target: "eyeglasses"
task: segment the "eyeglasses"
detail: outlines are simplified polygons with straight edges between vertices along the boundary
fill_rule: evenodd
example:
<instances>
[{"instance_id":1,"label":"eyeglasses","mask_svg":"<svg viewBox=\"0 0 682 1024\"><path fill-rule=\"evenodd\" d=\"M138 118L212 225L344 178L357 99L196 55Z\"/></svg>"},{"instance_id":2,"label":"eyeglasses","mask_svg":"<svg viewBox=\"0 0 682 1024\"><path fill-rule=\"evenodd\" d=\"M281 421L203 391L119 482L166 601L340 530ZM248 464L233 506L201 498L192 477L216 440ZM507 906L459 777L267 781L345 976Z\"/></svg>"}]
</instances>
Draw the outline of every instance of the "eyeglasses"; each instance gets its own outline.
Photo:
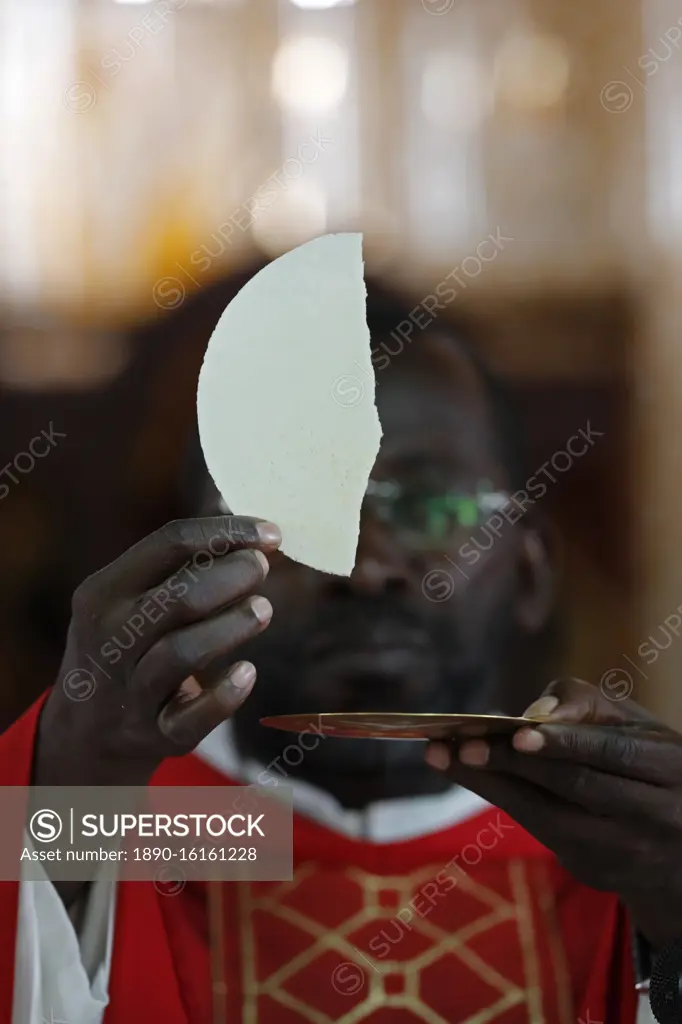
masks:
<instances>
[{"instance_id":1,"label":"eyeglasses","mask_svg":"<svg viewBox=\"0 0 682 1024\"><path fill-rule=\"evenodd\" d=\"M399 483L395 480L370 480L366 491L364 507L378 520L388 525L402 535L409 544L423 548L435 548L450 543L463 533L473 530L485 523L492 513L503 509L511 502L509 493L495 490L488 480L479 481L474 493L452 489L444 492L441 488ZM230 512L226 503L221 497L219 510L225 514Z\"/></svg>"},{"instance_id":2,"label":"eyeglasses","mask_svg":"<svg viewBox=\"0 0 682 1024\"><path fill-rule=\"evenodd\" d=\"M401 483L395 480L369 481L366 493L366 508L379 520L386 523L404 536L407 541L423 548L438 547L451 542L466 531L470 531L482 525L493 512L503 509L510 502L510 494L495 490L487 479L479 482L474 493L454 489L446 491L423 485Z\"/></svg>"}]
</instances>

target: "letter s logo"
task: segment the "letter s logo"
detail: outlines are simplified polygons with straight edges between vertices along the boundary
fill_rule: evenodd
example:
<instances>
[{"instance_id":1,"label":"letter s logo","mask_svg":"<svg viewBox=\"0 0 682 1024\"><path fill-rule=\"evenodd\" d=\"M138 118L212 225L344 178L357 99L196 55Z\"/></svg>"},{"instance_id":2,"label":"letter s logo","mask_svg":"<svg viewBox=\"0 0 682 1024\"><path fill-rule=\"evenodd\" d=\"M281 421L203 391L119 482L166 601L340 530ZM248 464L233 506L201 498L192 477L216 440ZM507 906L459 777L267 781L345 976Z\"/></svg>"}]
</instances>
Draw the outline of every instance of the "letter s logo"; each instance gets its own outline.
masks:
<instances>
[{"instance_id":1,"label":"letter s logo","mask_svg":"<svg viewBox=\"0 0 682 1024\"><path fill-rule=\"evenodd\" d=\"M62 829L62 822L60 817L55 811L48 809L43 809L34 813L30 820L29 827L29 831L32 837L39 842L47 843L52 842L60 836Z\"/></svg>"}]
</instances>

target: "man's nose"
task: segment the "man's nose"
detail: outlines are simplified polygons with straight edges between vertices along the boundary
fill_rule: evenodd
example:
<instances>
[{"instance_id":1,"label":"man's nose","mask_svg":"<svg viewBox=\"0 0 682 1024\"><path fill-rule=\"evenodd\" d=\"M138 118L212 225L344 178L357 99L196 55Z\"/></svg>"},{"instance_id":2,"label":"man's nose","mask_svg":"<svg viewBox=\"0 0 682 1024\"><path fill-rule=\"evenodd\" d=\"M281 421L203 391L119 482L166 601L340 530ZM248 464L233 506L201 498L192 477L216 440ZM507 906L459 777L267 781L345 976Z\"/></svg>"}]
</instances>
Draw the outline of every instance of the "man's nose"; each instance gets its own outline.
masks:
<instances>
[{"instance_id":1,"label":"man's nose","mask_svg":"<svg viewBox=\"0 0 682 1024\"><path fill-rule=\"evenodd\" d=\"M363 515L361 525L355 566L350 577L336 580L347 590L362 592L366 594L378 595L389 590L397 590L406 589L409 585L410 577L409 566L404 554L392 533L381 524Z\"/></svg>"}]
</instances>

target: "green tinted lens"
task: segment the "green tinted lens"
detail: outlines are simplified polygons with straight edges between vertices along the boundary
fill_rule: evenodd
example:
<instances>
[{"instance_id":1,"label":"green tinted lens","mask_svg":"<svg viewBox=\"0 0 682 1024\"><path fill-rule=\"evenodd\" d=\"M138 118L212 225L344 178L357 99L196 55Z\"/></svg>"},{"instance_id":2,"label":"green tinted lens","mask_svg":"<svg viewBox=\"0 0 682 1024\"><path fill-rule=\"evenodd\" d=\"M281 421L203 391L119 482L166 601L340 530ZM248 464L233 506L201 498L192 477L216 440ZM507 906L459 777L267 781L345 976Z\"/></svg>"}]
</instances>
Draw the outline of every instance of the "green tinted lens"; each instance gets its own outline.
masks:
<instances>
[{"instance_id":1,"label":"green tinted lens","mask_svg":"<svg viewBox=\"0 0 682 1024\"><path fill-rule=\"evenodd\" d=\"M376 515L384 521L411 535L418 535L428 543L440 543L453 535L457 530L477 528L490 512L506 500L505 496L492 492L488 481L481 481L475 495L453 491L445 493L428 488L406 487L391 481L376 482L370 481L367 494Z\"/></svg>"},{"instance_id":2,"label":"green tinted lens","mask_svg":"<svg viewBox=\"0 0 682 1024\"><path fill-rule=\"evenodd\" d=\"M424 525L429 537L436 540L443 539L459 528L476 526L479 518L479 510L476 498L451 493L444 495L432 496L425 503L427 511L426 521Z\"/></svg>"},{"instance_id":3,"label":"green tinted lens","mask_svg":"<svg viewBox=\"0 0 682 1024\"><path fill-rule=\"evenodd\" d=\"M448 498L452 512L458 526L463 527L475 527L479 521L479 506L477 498L469 496L450 495Z\"/></svg>"},{"instance_id":4,"label":"green tinted lens","mask_svg":"<svg viewBox=\"0 0 682 1024\"><path fill-rule=\"evenodd\" d=\"M430 508L429 504L430 500L429 496L420 492L404 490L394 503L393 510L393 518L396 525L403 529L413 532L423 533L429 527Z\"/></svg>"}]
</instances>

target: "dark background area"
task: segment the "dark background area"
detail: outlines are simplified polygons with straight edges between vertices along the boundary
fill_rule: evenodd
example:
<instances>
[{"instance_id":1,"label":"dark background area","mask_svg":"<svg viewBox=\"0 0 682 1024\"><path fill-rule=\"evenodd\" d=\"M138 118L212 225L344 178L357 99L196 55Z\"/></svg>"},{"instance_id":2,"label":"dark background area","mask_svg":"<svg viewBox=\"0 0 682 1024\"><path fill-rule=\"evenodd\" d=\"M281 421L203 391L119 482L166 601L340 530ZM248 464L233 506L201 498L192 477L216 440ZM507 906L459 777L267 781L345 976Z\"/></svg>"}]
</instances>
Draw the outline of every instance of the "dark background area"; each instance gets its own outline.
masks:
<instances>
[{"instance_id":1,"label":"dark background area","mask_svg":"<svg viewBox=\"0 0 682 1024\"><path fill-rule=\"evenodd\" d=\"M67 437L0 501L0 663L0 728L12 722L56 676L68 620L70 595L81 579L109 562L142 536L181 513L180 480L194 423L196 383L207 338L242 277L220 282L190 297L177 309L132 327L133 357L121 376L106 386L89 392L0 391L0 466L5 466L50 424ZM624 295L553 299L544 294L540 300L503 301L470 311L485 351L513 389L528 443L528 465L533 473L586 422L605 436L549 488L542 507L555 527L566 637L562 668L596 682L625 647L632 613L631 602L636 573L632 532L631 502L629 354L633 319Z\"/></svg>"}]
</instances>

